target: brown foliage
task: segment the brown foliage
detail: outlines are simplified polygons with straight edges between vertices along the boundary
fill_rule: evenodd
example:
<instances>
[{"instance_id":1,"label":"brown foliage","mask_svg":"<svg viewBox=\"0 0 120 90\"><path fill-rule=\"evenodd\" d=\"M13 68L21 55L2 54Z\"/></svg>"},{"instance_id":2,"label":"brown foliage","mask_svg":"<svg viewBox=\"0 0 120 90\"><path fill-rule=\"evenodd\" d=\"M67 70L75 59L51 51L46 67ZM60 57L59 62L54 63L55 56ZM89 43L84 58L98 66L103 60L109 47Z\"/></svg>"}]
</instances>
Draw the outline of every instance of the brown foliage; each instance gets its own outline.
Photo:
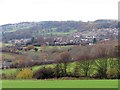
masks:
<instances>
[{"instance_id":1,"label":"brown foliage","mask_svg":"<svg viewBox=\"0 0 120 90\"><path fill-rule=\"evenodd\" d=\"M71 56L69 52L63 52L60 54L61 62L66 63L70 61L71 60Z\"/></svg>"},{"instance_id":2,"label":"brown foliage","mask_svg":"<svg viewBox=\"0 0 120 90\"><path fill-rule=\"evenodd\" d=\"M23 69L22 71L18 72L17 76L15 77L18 79L32 79L33 75L33 73L31 69Z\"/></svg>"}]
</instances>

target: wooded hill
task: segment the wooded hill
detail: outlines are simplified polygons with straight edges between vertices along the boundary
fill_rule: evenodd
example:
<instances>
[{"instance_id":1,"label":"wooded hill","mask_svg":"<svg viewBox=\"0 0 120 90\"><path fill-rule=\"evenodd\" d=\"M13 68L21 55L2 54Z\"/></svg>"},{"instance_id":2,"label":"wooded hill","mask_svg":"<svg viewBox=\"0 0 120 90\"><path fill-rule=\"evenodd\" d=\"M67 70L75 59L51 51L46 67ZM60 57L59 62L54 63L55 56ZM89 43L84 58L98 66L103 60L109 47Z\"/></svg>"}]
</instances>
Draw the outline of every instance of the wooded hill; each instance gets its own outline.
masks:
<instances>
[{"instance_id":1,"label":"wooded hill","mask_svg":"<svg viewBox=\"0 0 120 90\"><path fill-rule=\"evenodd\" d=\"M67 35L72 34L76 32L82 32L89 31L95 29L95 30L105 28L116 28L118 27L118 23L117 20L108 20L100 19L102 20L91 21L93 22L89 21L88 22L76 21L49 21L33 22L24 22L12 24L8 24L2 25L0 27L0 31L2 31L3 41L6 40L17 39L26 38L30 38L34 36L45 35L45 36L48 35L54 36L55 34L56 36Z\"/></svg>"}]
</instances>

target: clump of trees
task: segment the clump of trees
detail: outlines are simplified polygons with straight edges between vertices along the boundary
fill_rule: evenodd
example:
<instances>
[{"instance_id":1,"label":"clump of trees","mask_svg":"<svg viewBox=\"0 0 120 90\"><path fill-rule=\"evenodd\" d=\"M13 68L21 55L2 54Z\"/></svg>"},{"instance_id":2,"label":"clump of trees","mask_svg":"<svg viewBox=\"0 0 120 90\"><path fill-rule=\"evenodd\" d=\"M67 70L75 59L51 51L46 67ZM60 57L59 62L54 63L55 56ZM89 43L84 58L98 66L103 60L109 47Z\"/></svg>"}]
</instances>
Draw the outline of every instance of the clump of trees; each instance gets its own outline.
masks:
<instances>
[{"instance_id":1,"label":"clump of trees","mask_svg":"<svg viewBox=\"0 0 120 90\"><path fill-rule=\"evenodd\" d=\"M77 58L76 60L78 61L77 64L76 68L74 69L78 72L82 72L82 75L80 75L86 77L107 78L118 78L117 71L119 74L119 70L117 64L120 64L116 62L118 61L116 60L118 60L116 56L115 50L115 46L113 45L97 45L93 46L91 48L91 46L83 48L81 49L83 49L78 55L76 58Z\"/></svg>"},{"instance_id":2,"label":"clump of trees","mask_svg":"<svg viewBox=\"0 0 120 90\"><path fill-rule=\"evenodd\" d=\"M55 62L56 60L56 65L55 70L56 68L55 72L56 70L56 76L57 78L60 77L68 75L67 74L67 67L69 63L71 60L71 56L69 52L60 52L62 53L57 53L54 58Z\"/></svg>"},{"instance_id":3,"label":"clump of trees","mask_svg":"<svg viewBox=\"0 0 120 90\"><path fill-rule=\"evenodd\" d=\"M38 79L43 79L54 78L55 76L54 70L51 68L50 67L48 68L42 67L44 68L42 68L38 70L34 73L33 78Z\"/></svg>"}]
</instances>

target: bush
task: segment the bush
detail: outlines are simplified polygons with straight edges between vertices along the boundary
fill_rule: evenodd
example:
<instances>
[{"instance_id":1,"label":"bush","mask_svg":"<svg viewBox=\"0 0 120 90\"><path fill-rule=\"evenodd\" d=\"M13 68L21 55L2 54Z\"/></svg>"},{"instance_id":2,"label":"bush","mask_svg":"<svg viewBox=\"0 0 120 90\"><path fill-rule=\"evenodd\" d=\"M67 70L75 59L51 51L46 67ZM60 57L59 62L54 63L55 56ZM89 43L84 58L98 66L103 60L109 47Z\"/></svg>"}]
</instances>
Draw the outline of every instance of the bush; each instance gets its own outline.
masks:
<instances>
[{"instance_id":1,"label":"bush","mask_svg":"<svg viewBox=\"0 0 120 90\"><path fill-rule=\"evenodd\" d=\"M59 78L64 76L64 70L61 63L57 63L54 69L56 78Z\"/></svg>"},{"instance_id":2,"label":"bush","mask_svg":"<svg viewBox=\"0 0 120 90\"><path fill-rule=\"evenodd\" d=\"M60 53L62 51L56 48L54 48L49 51L53 54L54 53Z\"/></svg>"},{"instance_id":3,"label":"bush","mask_svg":"<svg viewBox=\"0 0 120 90\"><path fill-rule=\"evenodd\" d=\"M115 68L111 69L113 68L109 69L107 72L107 77L110 79L117 79L118 77L118 73L117 69L113 69Z\"/></svg>"},{"instance_id":4,"label":"bush","mask_svg":"<svg viewBox=\"0 0 120 90\"><path fill-rule=\"evenodd\" d=\"M96 77L100 78L101 79L107 78L107 74L108 66L108 61L105 57L105 59L102 59L96 60L95 65L97 68L97 72Z\"/></svg>"},{"instance_id":5,"label":"bush","mask_svg":"<svg viewBox=\"0 0 120 90\"><path fill-rule=\"evenodd\" d=\"M16 79L32 79L33 75L33 73L31 69L24 69L19 72L18 73L16 76Z\"/></svg>"},{"instance_id":6,"label":"bush","mask_svg":"<svg viewBox=\"0 0 120 90\"><path fill-rule=\"evenodd\" d=\"M26 47L28 48L26 49L30 50L36 48L32 45L30 45Z\"/></svg>"},{"instance_id":7,"label":"bush","mask_svg":"<svg viewBox=\"0 0 120 90\"><path fill-rule=\"evenodd\" d=\"M38 49L38 48L34 48L34 49L37 53Z\"/></svg>"},{"instance_id":8,"label":"bush","mask_svg":"<svg viewBox=\"0 0 120 90\"><path fill-rule=\"evenodd\" d=\"M33 77L37 79L41 79L54 78L55 76L54 70L51 68L46 68L44 67L40 69L34 73Z\"/></svg>"},{"instance_id":9,"label":"bush","mask_svg":"<svg viewBox=\"0 0 120 90\"><path fill-rule=\"evenodd\" d=\"M11 74L9 75L2 73L1 78L4 79L15 79L15 74Z\"/></svg>"},{"instance_id":10,"label":"bush","mask_svg":"<svg viewBox=\"0 0 120 90\"><path fill-rule=\"evenodd\" d=\"M80 72L79 68L80 69L77 65L74 69L73 74L74 77L80 77L80 73L79 70Z\"/></svg>"}]
</instances>

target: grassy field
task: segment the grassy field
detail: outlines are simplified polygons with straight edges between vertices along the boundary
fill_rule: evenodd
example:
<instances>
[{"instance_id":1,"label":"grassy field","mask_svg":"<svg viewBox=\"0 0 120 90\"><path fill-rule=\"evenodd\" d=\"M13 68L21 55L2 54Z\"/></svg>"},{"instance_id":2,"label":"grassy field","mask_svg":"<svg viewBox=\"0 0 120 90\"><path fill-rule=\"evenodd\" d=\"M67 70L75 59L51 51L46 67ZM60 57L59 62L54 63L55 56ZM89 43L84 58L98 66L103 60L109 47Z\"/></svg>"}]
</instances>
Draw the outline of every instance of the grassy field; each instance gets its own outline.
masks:
<instances>
[{"instance_id":1,"label":"grassy field","mask_svg":"<svg viewBox=\"0 0 120 90\"><path fill-rule=\"evenodd\" d=\"M118 86L118 80L3 80L2 84L2 88L117 88Z\"/></svg>"},{"instance_id":2,"label":"grassy field","mask_svg":"<svg viewBox=\"0 0 120 90\"><path fill-rule=\"evenodd\" d=\"M46 33L48 35L55 35L62 36L72 34L78 31L76 30L72 30L68 32L58 32Z\"/></svg>"},{"instance_id":3,"label":"grassy field","mask_svg":"<svg viewBox=\"0 0 120 90\"><path fill-rule=\"evenodd\" d=\"M12 68L14 69L10 69L0 70L1 72L7 75L16 74L19 69L18 69ZM50 65L45 65L33 66L32 69L33 73L34 72L45 66L47 69L47 67L51 67L51 68L55 67L56 64L48 64ZM72 64L71 62L68 66L67 72L68 70L68 72L73 71L74 68L76 64L74 61Z\"/></svg>"},{"instance_id":4,"label":"grassy field","mask_svg":"<svg viewBox=\"0 0 120 90\"><path fill-rule=\"evenodd\" d=\"M6 46L11 46L11 44L3 43L0 42L0 48Z\"/></svg>"},{"instance_id":5,"label":"grassy field","mask_svg":"<svg viewBox=\"0 0 120 90\"><path fill-rule=\"evenodd\" d=\"M40 50L44 49L48 51L48 50L57 49L68 49L75 46L71 45L68 45L70 46L41 46L43 47L39 46L36 46L36 48L38 48Z\"/></svg>"}]
</instances>

